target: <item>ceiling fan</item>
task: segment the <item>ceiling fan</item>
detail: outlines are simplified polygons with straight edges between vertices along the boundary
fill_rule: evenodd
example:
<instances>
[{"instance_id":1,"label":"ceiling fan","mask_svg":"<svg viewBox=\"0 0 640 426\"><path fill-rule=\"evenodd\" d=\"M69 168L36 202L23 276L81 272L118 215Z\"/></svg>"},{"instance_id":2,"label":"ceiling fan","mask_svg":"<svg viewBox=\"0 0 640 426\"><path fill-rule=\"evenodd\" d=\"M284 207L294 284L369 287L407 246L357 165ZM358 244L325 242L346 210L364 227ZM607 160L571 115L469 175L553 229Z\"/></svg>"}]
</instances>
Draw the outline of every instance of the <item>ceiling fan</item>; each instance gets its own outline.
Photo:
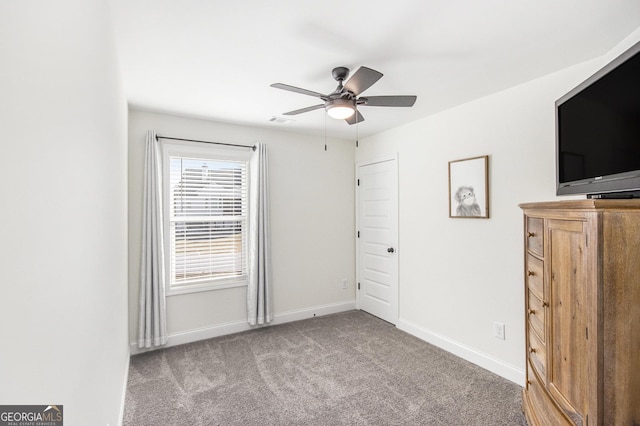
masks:
<instances>
[{"instance_id":1,"label":"ceiling fan","mask_svg":"<svg viewBox=\"0 0 640 426\"><path fill-rule=\"evenodd\" d=\"M375 70L362 66L343 85L343 81L349 76L349 69L345 67L337 67L332 70L332 76L338 83L338 87L328 95L280 83L271 84L272 87L320 98L324 103L287 112L282 115L295 115L319 109L324 107L331 118L344 119L350 125L364 121L363 117L358 110L358 106L406 107L413 106L418 96L413 95L375 96L364 97L359 95L379 80L384 75Z\"/></svg>"}]
</instances>

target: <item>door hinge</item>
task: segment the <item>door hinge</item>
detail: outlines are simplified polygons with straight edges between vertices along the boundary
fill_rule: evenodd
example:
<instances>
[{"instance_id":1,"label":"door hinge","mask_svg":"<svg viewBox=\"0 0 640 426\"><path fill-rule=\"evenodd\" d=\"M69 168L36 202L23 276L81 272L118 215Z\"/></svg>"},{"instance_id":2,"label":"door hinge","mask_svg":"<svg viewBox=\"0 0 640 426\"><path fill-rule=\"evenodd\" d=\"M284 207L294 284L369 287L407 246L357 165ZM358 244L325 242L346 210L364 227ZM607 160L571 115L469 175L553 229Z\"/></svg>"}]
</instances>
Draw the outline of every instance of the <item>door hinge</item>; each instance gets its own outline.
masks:
<instances>
[{"instance_id":1,"label":"door hinge","mask_svg":"<svg viewBox=\"0 0 640 426\"><path fill-rule=\"evenodd\" d=\"M589 337L588 332L588 328L589 327L585 328L586 334L586 338L588 341Z\"/></svg>"},{"instance_id":2,"label":"door hinge","mask_svg":"<svg viewBox=\"0 0 640 426\"><path fill-rule=\"evenodd\" d=\"M360 238L360 231L357 231L357 238Z\"/></svg>"},{"instance_id":3,"label":"door hinge","mask_svg":"<svg viewBox=\"0 0 640 426\"><path fill-rule=\"evenodd\" d=\"M357 289L360 290L360 284L358 281L357 285Z\"/></svg>"},{"instance_id":4,"label":"door hinge","mask_svg":"<svg viewBox=\"0 0 640 426\"><path fill-rule=\"evenodd\" d=\"M589 234L585 235L585 246L588 247L589 247L589 240L588 235Z\"/></svg>"},{"instance_id":5,"label":"door hinge","mask_svg":"<svg viewBox=\"0 0 640 426\"><path fill-rule=\"evenodd\" d=\"M357 179L357 186L360 186L360 179Z\"/></svg>"}]
</instances>

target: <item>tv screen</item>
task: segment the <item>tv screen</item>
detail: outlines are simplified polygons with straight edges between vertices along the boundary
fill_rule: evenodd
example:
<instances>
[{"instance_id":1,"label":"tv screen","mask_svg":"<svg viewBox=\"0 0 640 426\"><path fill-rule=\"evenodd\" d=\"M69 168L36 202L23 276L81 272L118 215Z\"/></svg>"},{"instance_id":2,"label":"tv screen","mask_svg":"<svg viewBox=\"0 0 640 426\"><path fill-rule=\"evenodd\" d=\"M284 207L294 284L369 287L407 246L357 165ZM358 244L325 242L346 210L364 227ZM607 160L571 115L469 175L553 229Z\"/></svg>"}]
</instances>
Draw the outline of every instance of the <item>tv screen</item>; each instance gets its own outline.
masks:
<instances>
[{"instance_id":1,"label":"tv screen","mask_svg":"<svg viewBox=\"0 0 640 426\"><path fill-rule=\"evenodd\" d=\"M556 102L557 186L557 194L604 194L629 196L640 189L640 42Z\"/></svg>"}]
</instances>

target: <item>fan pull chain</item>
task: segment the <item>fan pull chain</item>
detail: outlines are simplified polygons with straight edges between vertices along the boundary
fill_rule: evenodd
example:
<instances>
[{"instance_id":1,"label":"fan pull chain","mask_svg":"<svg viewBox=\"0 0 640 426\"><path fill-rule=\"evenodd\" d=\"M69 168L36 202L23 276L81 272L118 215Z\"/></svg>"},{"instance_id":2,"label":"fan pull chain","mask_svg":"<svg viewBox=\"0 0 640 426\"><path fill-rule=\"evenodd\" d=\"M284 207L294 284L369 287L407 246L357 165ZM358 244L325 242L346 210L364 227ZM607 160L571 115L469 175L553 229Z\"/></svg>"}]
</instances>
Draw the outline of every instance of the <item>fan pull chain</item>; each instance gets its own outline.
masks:
<instances>
[{"instance_id":1,"label":"fan pull chain","mask_svg":"<svg viewBox=\"0 0 640 426\"><path fill-rule=\"evenodd\" d=\"M359 145L359 123L360 122L356 121L356 138L355 145L357 149ZM357 105L356 103L356 115L357 113Z\"/></svg>"},{"instance_id":2,"label":"fan pull chain","mask_svg":"<svg viewBox=\"0 0 640 426\"><path fill-rule=\"evenodd\" d=\"M324 151L327 151L327 115L325 112L324 117Z\"/></svg>"}]
</instances>

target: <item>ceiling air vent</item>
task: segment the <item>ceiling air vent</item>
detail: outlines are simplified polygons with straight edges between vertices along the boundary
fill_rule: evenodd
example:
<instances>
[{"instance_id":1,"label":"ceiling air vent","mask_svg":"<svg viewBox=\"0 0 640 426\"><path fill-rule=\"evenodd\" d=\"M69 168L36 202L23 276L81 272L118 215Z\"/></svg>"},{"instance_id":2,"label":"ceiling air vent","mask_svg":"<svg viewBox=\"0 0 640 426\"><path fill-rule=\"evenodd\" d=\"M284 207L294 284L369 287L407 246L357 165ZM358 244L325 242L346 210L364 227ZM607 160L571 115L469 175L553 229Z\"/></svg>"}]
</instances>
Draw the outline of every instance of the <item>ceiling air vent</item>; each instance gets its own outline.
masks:
<instances>
[{"instance_id":1,"label":"ceiling air vent","mask_svg":"<svg viewBox=\"0 0 640 426\"><path fill-rule=\"evenodd\" d=\"M295 120L283 117L276 117L274 116L268 120L271 122L277 123L279 124L283 124L295 121Z\"/></svg>"}]
</instances>

